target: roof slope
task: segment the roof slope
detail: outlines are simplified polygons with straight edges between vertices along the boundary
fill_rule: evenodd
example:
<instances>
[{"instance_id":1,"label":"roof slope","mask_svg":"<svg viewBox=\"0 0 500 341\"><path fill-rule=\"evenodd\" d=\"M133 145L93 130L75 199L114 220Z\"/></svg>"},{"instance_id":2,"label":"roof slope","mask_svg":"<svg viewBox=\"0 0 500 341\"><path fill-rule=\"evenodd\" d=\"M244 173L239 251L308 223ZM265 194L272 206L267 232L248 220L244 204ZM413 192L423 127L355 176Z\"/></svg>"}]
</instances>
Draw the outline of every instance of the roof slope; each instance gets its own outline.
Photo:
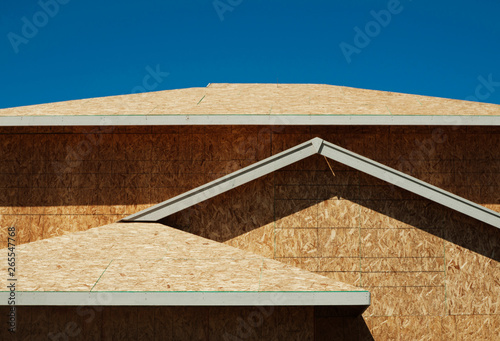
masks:
<instances>
[{"instance_id":1,"label":"roof slope","mask_svg":"<svg viewBox=\"0 0 500 341\"><path fill-rule=\"evenodd\" d=\"M114 124L125 124L125 119L120 122L112 116L138 115L151 117L151 122L141 124L155 124L154 116L193 116L196 123L196 116L230 115L261 116L267 117L288 115L299 116L351 116L355 115L384 117L429 115L434 116L500 116L500 105L381 91L360 89L340 86L313 84L211 84L204 88L192 88L68 101L4 109L0 110L1 123L7 117L56 116L110 116ZM461 123L449 118L447 124L452 125ZM184 120L184 124L193 124L188 121ZM175 124L169 121L162 124ZM52 121L52 126L59 121ZM279 121L280 125L288 123ZM107 124L105 120L100 124ZM202 124L211 124L208 121Z\"/></svg>"},{"instance_id":2,"label":"roof slope","mask_svg":"<svg viewBox=\"0 0 500 341\"><path fill-rule=\"evenodd\" d=\"M226 245L157 223L117 223L21 245L17 249L17 295L23 292L50 293L66 293L77 292L86 293L111 292L169 292L173 293L198 292L255 292L357 292L362 294L366 300L370 294L365 290L343 283ZM3 288L7 288L9 282L4 275L0 282ZM7 273L7 261L0 266L2 272Z\"/></svg>"}]
</instances>

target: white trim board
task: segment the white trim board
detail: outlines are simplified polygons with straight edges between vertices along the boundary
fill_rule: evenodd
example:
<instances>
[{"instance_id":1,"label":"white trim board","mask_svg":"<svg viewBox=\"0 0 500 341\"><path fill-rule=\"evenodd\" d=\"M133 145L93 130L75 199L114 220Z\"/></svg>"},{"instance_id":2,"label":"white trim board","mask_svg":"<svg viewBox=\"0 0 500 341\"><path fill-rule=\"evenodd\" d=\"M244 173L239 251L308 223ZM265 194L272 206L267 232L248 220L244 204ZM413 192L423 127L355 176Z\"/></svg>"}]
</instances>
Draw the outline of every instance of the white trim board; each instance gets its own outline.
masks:
<instances>
[{"instance_id":1,"label":"white trim board","mask_svg":"<svg viewBox=\"0 0 500 341\"><path fill-rule=\"evenodd\" d=\"M286 291L278 292L226 292L222 291L204 292L119 292L112 291L78 292L58 292L36 291L27 292L17 291L15 295L16 306L74 306L78 305L93 306L353 306L368 307L370 303L370 291L338 291L290 292ZM1 291L0 296L0 305L8 305L9 292Z\"/></svg>"},{"instance_id":2,"label":"white trim board","mask_svg":"<svg viewBox=\"0 0 500 341\"><path fill-rule=\"evenodd\" d=\"M186 115L78 115L8 116L0 116L0 126L142 126L146 125L157 126L182 125L292 125L359 125L364 126L371 125L420 126L424 125L435 126L500 126L500 116L494 115L371 115L237 115L191 115Z\"/></svg>"},{"instance_id":3,"label":"white trim board","mask_svg":"<svg viewBox=\"0 0 500 341\"><path fill-rule=\"evenodd\" d=\"M121 220L125 222L152 221L157 221L192 206L282 168L315 154L319 154L411 192L500 229L500 217L499 213L411 176L333 144L319 138L315 138L213 181L158 204L126 217Z\"/></svg>"}]
</instances>

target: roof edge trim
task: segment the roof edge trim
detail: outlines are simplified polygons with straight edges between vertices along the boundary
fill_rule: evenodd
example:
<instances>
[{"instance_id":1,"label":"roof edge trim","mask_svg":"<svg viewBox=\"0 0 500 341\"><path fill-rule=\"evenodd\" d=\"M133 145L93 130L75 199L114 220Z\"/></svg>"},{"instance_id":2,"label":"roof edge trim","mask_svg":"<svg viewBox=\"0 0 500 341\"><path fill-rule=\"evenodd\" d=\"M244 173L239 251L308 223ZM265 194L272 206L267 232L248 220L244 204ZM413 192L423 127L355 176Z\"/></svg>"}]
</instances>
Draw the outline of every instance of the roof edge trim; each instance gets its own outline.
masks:
<instances>
[{"instance_id":1,"label":"roof edge trim","mask_svg":"<svg viewBox=\"0 0 500 341\"><path fill-rule=\"evenodd\" d=\"M371 125L420 126L424 125L433 126L500 126L500 116L496 115L327 115L298 115L223 115L163 115L80 115L64 116L60 115L28 116L0 116L0 126L10 127L31 126L147 126L203 125L328 125Z\"/></svg>"},{"instance_id":2,"label":"roof edge trim","mask_svg":"<svg viewBox=\"0 0 500 341\"><path fill-rule=\"evenodd\" d=\"M359 314L371 304L370 291L359 291L294 291L230 292L217 291L209 292L114 292L106 291L86 292L56 292L36 291L26 292L20 291L16 292L16 305L21 306L71 306L82 305L91 306L95 305L104 306L312 306L356 306L362 308ZM0 292L0 305L7 305L9 292Z\"/></svg>"},{"instance_id":3,"label":"roof edge trim","mask_svg":"<svg viewBox=\"0 0 500 341\"><path fill-rule=\"evenodd\" d=\"M138 221L157 221L192 206L289 165L315 154L319 154L418 195L500 229L500 213L494 211L421 180L331 143L318 138L310 140L218 179L122 219L123 222Z\"/></svg>"}]
</instances>

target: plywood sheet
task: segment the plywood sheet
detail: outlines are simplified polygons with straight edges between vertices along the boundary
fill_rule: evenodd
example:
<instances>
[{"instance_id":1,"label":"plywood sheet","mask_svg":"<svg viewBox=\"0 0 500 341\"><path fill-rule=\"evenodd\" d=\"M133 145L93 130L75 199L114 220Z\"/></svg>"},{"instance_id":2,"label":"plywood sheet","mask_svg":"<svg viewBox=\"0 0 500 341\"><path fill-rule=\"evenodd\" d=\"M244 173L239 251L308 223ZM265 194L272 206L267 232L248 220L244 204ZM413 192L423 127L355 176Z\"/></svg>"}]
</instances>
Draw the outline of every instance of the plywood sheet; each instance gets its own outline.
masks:
<instances>
[{"instance_id":1,"label":"plywood sheet","mask_svg":"<svg viewBox=\"0 0 500 341\"><path fill-rule=\"evenodd\" d=\"M331 160L326 161L323 156L320 155L319 161L320 165L316 165L313 161L314 159L318 159L316 154L306 159L306 165L301 165L300 162L288 166L281 170L276 171L276 185L294 185L298 186L309 185L324 185L337 186L358 185L359 174L355 171L342 169L338 170L336 166L338 163Z\"/></svg>"},{"instance_id":2,"label":"plywood sheet","mask_svg":"<svg viewBox=\"0 0 500 341\"><path fill-rule=\"evenodd\" d=\"M349 284L355 286L360 286L361 280L361 273L359 272L343 271L318 271L317 273L321 275L332 279L338 281Z\"/></svg>"},{"instance_id":3,"label":"plywood sheet","mask_svg":"<svg viewBox=\"0 0 500 341\"><path fill-rule=\"evenodd\" d=\"M441 238L433 234L428 233L416 228L410 229L397 229L388 228L384 229L361 229L361 244L360 248L362 257L437 257L443 255L443 242Z\"/></svg>"},{"instance_id":4,"label":"plywood sheet","mask_svg":"<svg viewBox=\"0 0 500 341\"><path fill-rule=\"evenodd\" d=\"M275 216L277 217L276 226L278 228L315 228L318 226L317 217L317 210L316 201L310 200L275 200Z\"/></svg>"},{"instance_id":5,"label":"plywood sheet","mask_svg":"<svg viewBox=\"0 0 500 341\"><path fill-rule=\"evenodd\" d=\"M401 287L424 286L429 287L433 286L440 287L444 287L444 282L445 276L444 271L432 272L421 272L414 271L410 272L383 272L371 273L363 272L362 275L361 285L365 287Z\"/></svg>"},{"instance_id":6,"label":"plywood sheet","mask_svg":"<svg viewBox=\"0 0 500 341\"><path fill-rule=\"evenodd\" d=\"M345 284L266 258L160 224L117 223L81 232L77 232L22 245L18 247L18 290L23 291L277 291L325 291L361 290L355 287ZM5 264L1 270L7 272ZM2 286L7 285L5 278Z\"/></svg>"},{"instance_id":7,"label":"plywood sheet","mask_svg":"<svg viewBox=\"0 0 500 341\"><path fill-rule=\"evenodd\" d=\"M193 187L254 162L253 158L240 160L240 155L231 148L225 148L220 160L205 146L200 146L203 159L194 160L192 151L195 138L216 135L217 141L240 141L239 127L222 126L193 134L193 129L179 127L167 134L152 135L149 130L134 130L111 127L107 130L87 128L87 131L55 132L50 128L41 128L34 132L27 130L21 136L31 146L28 151L13 147L11 140L20 142L17 134L7 133L0 135L6 146L0 153L4 161L0 165L3 170L0 183L6 194L0 200L4 214L32 215L31 223L21 219L17 229L26 231L24 242L50 237L66 232L101 225L103 220L110 221L110 215L124 215L169 198L186 191ZM271 182L262 187L249 186L230 199L238 198L247 191L259 190L259 200L251 200L262 205L254 212L246 212L248 197L244 194L224 216L232 215L240 223L228 222L226 228L235 232L217 237L222 241L233 238L240 234L269 223L273 218L273 205L268 199L319 200L345 198L360 204L367 209L362 226L368 227L383 223L387 226L437 228L448 218L450 210L435 209L431 206L410 205L415 196L406 196L407 192L399 190L346 168L337 163L331 163L335 176L331 172L324 158L313 157L274 174L274 193ZM482 204L495 210L499 209L494 185L469 186L469 179L480 179L474 165L479 156L461 151L457 158L467 160L454 174L464 174L464 179L456 180L458 193L477 200ZM270 146L290 145L302 139L303 135L314 135L311 126L274 132L272 145L269 127L258 127L249 131L248 140L243 140L242 149L247 150L260 143L258 129L266 129L268 148L266 156L271 153ZM425 171L433 179L440 179L454 161L429 158L412 163L412 168ZM333 136L342 146L367 144L373 134L368 131L356 133L359 129L339 128ZM460 138L466 141L479 140L482 145L492 145L492 134L475 134ZM65 231L57 226L61 224L59 215L72 216L79 227ZM432 128L421 127L405 138L412 140L432 137ZM150 155L140 148L130 148L130 140L147 146L160 144L156 152ZM292 212L285 204L276 206L277 213L285 215ZM390 207L378 206L373 202L382 199L395 202ZM488 179L494 179L494 167L489 173L486 161L480 169L488 174ZM207 236L216 239L214 235L224 223L217 228L209 226ZM206 229L211 220L205 218L198 223ZM99 133L91 139L88 133L96 129ZM307 214L300 218L315 220L312 214ZM398 210L402 199L407 210ZM450 132L449 137L455 145L458 141ZM404 146L410 154L415 145ZM84 142L92 147L87 150L82 147ZM175 154L168 154L170 149L175 149ZM358 176L363 185L358 186ZM290 227L285 221L282 227ZM426 215L418 214L425 209ZM318 220L322 214L318 209ZM64 226L74 225L66 222Z\"/></svg>"},{"instance_id":8,"label":"plywood sheet","mask_svg":"<svg viewBox=\"0 0 500 341\"><path fill-rule=\"evenodd\" d=\"M362 228L412 228L417 227L425 230L434 229L441 229L446 225L450 218L453 211L442 207L438 204L420 198L417 200L365 200L361 201L361 208L360 215Z\"/></svg>"},{"instance_id":9,"label":"plywood sheet","mask_svg":"<svg viewBox=\"0 0 500 341\"><path fill-rule=\"evenodd\" d=\"M447 299L449 310L451 314L500 314L500 273L500 264L497 258L490 258L454 244L450 243L446 243L446 271Z\"/></svg>"},{"instance_id":10,"label":"plywood sheet","mask_svg":"<svg viewBox=\"0 0 500 341\"><path fill-rule=\"evenodd\" d=\"M275 232L275 257L314 257L318 256L318 229L277 229Z\"/></svg>"},{"instance_id":11,"label":"plywood sheet","mask_svg":"<svg viewBox=\"0 0 500 341\"><path fill-rule=\"evenodd\" d=\"M278 340L285 338L293 340L315 340L315 322L314 309L310 307L120 307L91 307L72 307L18 307L18 331L14 334L8 333L4 327L0 332L1 340L44 340L48 339L61 340L140 340ZM34 328L30 323L32 319L35 323L43 317L47 317L45 329Z\"/></svg>"},{"instance_id":12,"label":"plywood sheet","mask_svg":"<svg viewBox=\"0 0 500 341\"><path fill-rule=\"evenodd\" d=\"M314 340L314 313L312 307L301 307L298 309L295 307L276 307L273 313L265 321L261 329L261 335L259 335L259 340L281 340L285 334L287 339L294 340L299 340L310 341Z\"/></svg>"},{"instance_id":13,"label":"plywood sheet","mask_svg":"<svg viewBox=\"0 0 500 341\"><path fill-rule=\"evenodd\" d=\"M334 227L343 228L356 228L360 227L361 221L360 222L361 207L358 203L347 200L330 200L321 202L318 206L318 227L323 228L330 228Z\"/></svg>"},{"instance_id":14,"label":"plywood sheet","mask_svg":"<svg viewBox=\"0 0 500 341\"><path fill-rule=\"evenodd\" d=\"M359 256L360 252L360 232L359 228L322 228L318 230L318 257L352 257Z\"/></svg>"},{"instance_id":15,"label":"plywood sheet","mask_svg":"<svg viewBox=\"0 0 500 341\"><path fill-rule=\"evenodd\" d=\"M485 115L499 115L498 105L380 91L359 89L340 86L312 84L212 84L204 88L192 88L97 98L19 107L0 110L0 115L5 116L48 115L122 115L215 114L226 114L288 115L292 114L305 115L323 115L327 114L346 115Z\"/></svg>"},{"instance_id":16,"label":"plywood sheet","mask_svg":"<svg viewBox=\"0 0 500 341\"><path fill-rule=\"evenodd\" d=\"M293 287L298 291L318 291L333 290L326 277L320 276L304 270L292 267L283 267L282 263L270 260L264 260L262 266L260 290L265 291L287 291L287 288ZM343 285L341 282L337 282L336 287L338 291L358 291L360 289L348 284ZM319 279L325 279L322 281Z\"/></svg>"},{"instance_id":17,"label":"plywood sheet","mask_svg":"<svg viewBox=\"0 0 500 341\"><path fill-rule=\"evenodd\" d=\"M457 340L494 340L500 333L500 315L496 314L497 315L475 315L455 316L456 331Z\"/></svg>"},{"instance_id":18,"label":"plywood sheet","mask_svg":"<svg viewBox=\"0 0 500 341\"><path fill-rule=\"evenodd\" d=\"M319 271L319 264L322 258L317 258L303 257L301 258L292 257L288 258L274 258L282 263L287 264L291 266L300 268L309 271L314 272Z\"/></svg>"},{"instance_id":19,"label":"plywood sheet","mask_svg":"<svg viewBox=\"0 0 500 341\"><path fill-rule=\"evenodd\" d=\"M174 225L252 253L258 259L273 257L282 262L354 286L365 285L372 288L372 306L367 322L374 338L391 339L391 330L417 337L440 339L426 326L435 324L418 316L444 315L441 327L446 336L458 335L460 339L487 338L498 335L498 275L499 240L497 231L430 202L331 161L333 175L323 157L311 157L217 199L205 206L184 212ZM189 190L195 185L217 178L314 136L320 136L421 178L491 208L500 211L499 189L495 181L498 177L498 132L487 127L444 130L449 142L435 147L432 153L422 152L419 143L432 138L433 127L392 127L390 136L376 136L384 132L366 127L223 127L176 127L116 128L99 136L100 144L84 155L72 153L86 137L86 131L45 128L1 129L0 172L0 235L4 244L7 226L17 225L21 244L111 223L144 206L160 202ZM161 267L168 257L167 242L173 252L192 252L192 258L204 257L203 253L190 248L197 240L185 239L190 245L178 242L160 233L148 239L146 245L137 243L152 230L148 228L128 236L117 228L108 233L92 234L88 241L80 243L70 234L64 235L60 245L41 243L30 251L36 258L51 252L61 263L28 262L19 257L20 274L60 273L76 268L80 273L67 276L81 280L79 290L87 290L110 263L109 275L130 257L145 260ZM207 245L202 248L215 257L223 257L221 263L230 269L232 260L241 261L238 254ZM154 324L166 333L160 339L172 337L171 319L161 310ZM46 282L47 287L65 290L66 286L58 284L63 275ZM106 262L93 264L94 255L102 255L102 245L109 246L102 257ZM127 245L142 245L137 248L122 247L115 241L118 233ZM131 274L134 283L149 288L139 277ZM24 284L34 287L40 285L38 281L26 278ZM122 286L120 277L105 283L101 284ZM426 325L424 334L413 328L413 323ZM130 148L128 141L144 145L145 149ZM442 284L446 262L446 301ZM34 325L42 328L42 317L34 317ZM199 276L200 285L207 285L207 276ZM337 227L345 227L353 236L343 234ZM78 266L78 259L86 259L85 266ZM216 143L221 143L224 153L216 149ZM59 163L70 165L61 171ZM384 320L389 313L395 320ZM197 277L186 272L193 282ZM194 315L187 313L186 322ZM165 276L158 270L156 277ZM63 248L69 242L73 248ZM206 139L207 143L192 142Z\"/></svg>"},{"instance_id":20,"label":"plywood sheet","mask_svg":"<svg viewBox=\"0 0 500 341\"><path fill-rule=\"evenodd\" d=\"M223 242L233 239L273 222L274 218L273 197L273 174L263 177L203 202L189 209L169 217L164 220L166 224L182 228L185 230L210 239ZM264 240L263 244L268 244Z\"/></svg>"},{"instance_id":21,"label":"plywood sheet","mask_svg":"<svg viewBox=\"0 0 500 341\"><path fill-rule=\"evenodd\" d=\"M425 315L440 316L445 314L445 291L444 287L374 287L370 289L371 295L372 303L362 316L393 316L416 315Z\"/></svg>"},{"instance_id":22,"label":"plywood sheet","mask_svg":"<svg viewBox=\"0 0 500 341\"><path fill-rule=\"evenodd\" d=\"M361 317L354 318L321 316L315 316L315 340L372 340L371 335L363 318Z\"/></svg>"},{"instance_id":23,"label":"plywood sheet","mask_svg":"<svg viewBox=\"0 0 500 341\"><path fill-rule=\"evenodd\" d=\"M51 311L43 307L31 307L31 331L32 335L41 335L45 337L51 332L50 327L50 314L46 313Z\"/></svg>"},{"instance_id":24,"label":"plywood sheet","mask_svg":"<svg viewBox=\"0 0 500 341\"><path fill-rule=\"evenodd\" d=\"M445 270L444 261L444 256L439 257L424 257L402 258L368 258L364 257L360 259L360 267L363 272L399 272L422 271L430 271L437 272Z\"/></svg>"},{"instance_id":25,"label":"plywood sheet","mask_svg":"<svg viewBox=\"0 0 500 341\"><path fill-rule=\"evenodd\" d=\"M387 316L382 317L365 317L366 323L370 326L371 336L374 340L455 340L452 334L443 333L441 326L441 317L437 316L407 316L403 317Z\"/></svg>"},{"instance_id":26,"label":"plywood sheet","mask_svg":"<svg viewBox=\"0 0 500 341\"><path fill-rule=\"evenodd\" d=\"M274 233L274 223L270 223L258 228L257 228L245 233L235 237L225 242L225 244L250 252L266 257L273 258L274 254L274 246L275 242Z\"/></svg>"},{"instance_id":27,"label":"plywood sheet","mask_svg":"<svg viewBox=\"0 0 500 341\"><path fill-rule=\"evenodd\" d=\"M130 260L116 260L112 262L94 288L94 291L212 291L258 291L262 260L257 258L253 259L176 259L166 258L161 260L151 260L144 264L131 263ZM245 272L235 276L240 270L245 268Z\"/></svg>"},{"instance_id":28,"label":"plywood sheet","mask_svg":"<svg viewBox=\"0 0 500 341\"><path fill-rule=\"evenodd\" d=\"M359 256L355 257L332 257L334 258L323 257L319 258L318 263L318 271L343 271L360 272L360 260Z\"/></svg>"}]
</instances>

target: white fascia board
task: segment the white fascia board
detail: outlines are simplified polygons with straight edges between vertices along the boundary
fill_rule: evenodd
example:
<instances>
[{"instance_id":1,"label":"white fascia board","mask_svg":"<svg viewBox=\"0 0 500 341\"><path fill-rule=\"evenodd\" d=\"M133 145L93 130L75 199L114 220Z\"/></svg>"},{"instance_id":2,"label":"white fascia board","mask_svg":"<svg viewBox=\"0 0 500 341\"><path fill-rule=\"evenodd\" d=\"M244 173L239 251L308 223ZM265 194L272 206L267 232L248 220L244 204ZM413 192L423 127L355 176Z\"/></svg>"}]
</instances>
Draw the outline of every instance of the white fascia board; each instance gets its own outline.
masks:
<instances>
[{"instance_id":1,"label":"white fascia board","mask_svg":"<svg viewBox=\"0 0 500 341\"><path fill-rule=\"evenodd\" d=\"M483 222L491 225L500 228L500 214L494 211L428 183L360 155L325 141L319 153L331 159L394 185L445 206Z\"/></svg>"},{"instance_id":2,"label":"white fascia board","mask_svg":"<svg viewBox=\"0 0 500 341\"><path fill-rule=\"evenodd\" d=\"M248 182L275 171L317 153L343 164L433 201L459 212L500 229L500 214L494 211L411 176L328 142L318 138L306 142L235 172L154 206L122 219L122 221L157 221L168 216Z\"/></svg>"},{"instance_id":3,"label":"white fascia board","mask_svg":"<svg viewBox=\"0 0 500 341\"><path fill-rule=\"evenodd\" d=\"M77 306L81 305L90 306L353 306L368 307L370 303L370 291L319 291L309 292L305 291L279 292L266 291L262 292L225 292L221 291L199 292L112 292L108 291L84 292L53 292L41 291L29 292L17 291L15 295L15 306ZM8 305L10 292L2 291L0 295L0 306Z\"/></svg>"},{"instance_id":4,"label":"white fascia board","mask_svg":"<svg viewBox=\"0 0 500 341\"><path fill-rule=\"evenodd\" d=\"M378 125L403 126L500 126L500 116L496 115L373 115L297 115L293 114L287 115L230 115L191 115L186 115L72 115L8 116L0 116L0 126L137 126L147 125L156 126L191 125L326 125Z\"/></svg>"}]
</instances>

